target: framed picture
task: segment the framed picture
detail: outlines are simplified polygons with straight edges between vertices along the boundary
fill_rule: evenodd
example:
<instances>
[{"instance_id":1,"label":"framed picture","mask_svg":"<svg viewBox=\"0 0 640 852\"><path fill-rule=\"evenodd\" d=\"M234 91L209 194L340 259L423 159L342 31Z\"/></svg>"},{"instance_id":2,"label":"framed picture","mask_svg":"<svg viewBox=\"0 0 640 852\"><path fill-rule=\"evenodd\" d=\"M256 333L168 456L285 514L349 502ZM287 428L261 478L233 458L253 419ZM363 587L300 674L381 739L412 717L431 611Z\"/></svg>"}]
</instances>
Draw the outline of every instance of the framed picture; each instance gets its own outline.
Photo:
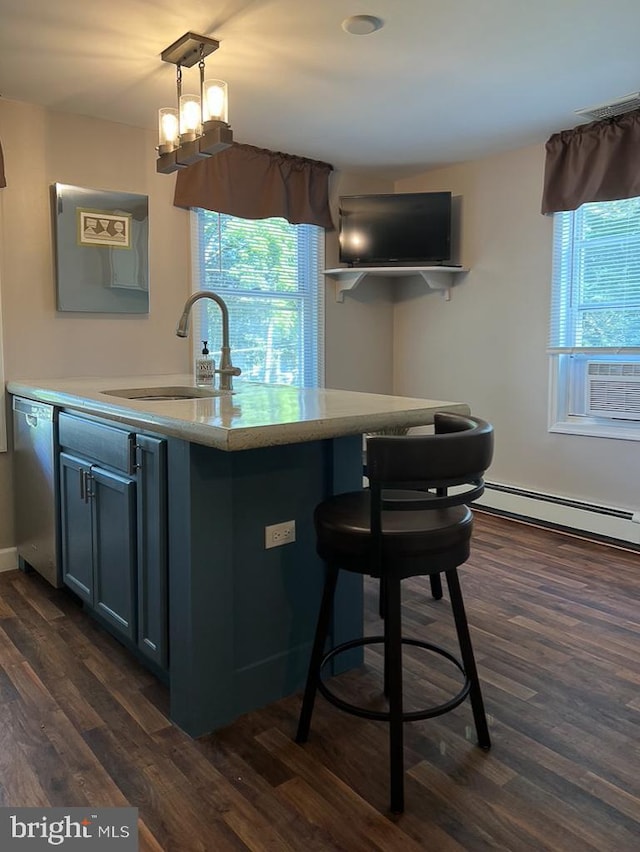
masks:
<instances>
[{"instance_id":1,"label":"framed picture","mask_svg":"<svg viewBox=\"0 0 640 852\"><path fill-rule=\"evenodd\" d=\"M95 210L78 207L76 211L78 228L78 245L112 246L116 248L131 249L131 214L114 214L101 210Z\"/></svg>"},{"instance_id":2,"label":"framed picture","mask_svg":"<svg viewBox=\"0 0 640 852\"><path fill-rule=\"evenodd\" d=\"M56 183L52 188L55 247L57 310L64 311L110 313L149 313L148 252L148 196L114 191L91 189Z\"/></svg>"}]
</instances>

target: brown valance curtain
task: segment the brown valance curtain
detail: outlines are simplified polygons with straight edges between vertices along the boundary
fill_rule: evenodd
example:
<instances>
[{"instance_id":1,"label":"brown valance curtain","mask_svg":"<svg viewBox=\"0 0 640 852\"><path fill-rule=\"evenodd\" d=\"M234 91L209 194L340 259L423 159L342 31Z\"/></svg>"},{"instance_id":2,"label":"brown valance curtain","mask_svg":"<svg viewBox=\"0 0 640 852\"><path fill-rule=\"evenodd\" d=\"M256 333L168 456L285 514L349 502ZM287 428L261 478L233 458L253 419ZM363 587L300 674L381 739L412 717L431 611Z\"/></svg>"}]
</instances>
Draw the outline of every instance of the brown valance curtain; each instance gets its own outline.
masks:
<instances>
[{"instance_id":1,"label":"brown valance curtain","mask_svg":"<svg viewBox=\"0 0 640 852\"><path fill-rule=\"evenodd\" d=\"M550 213L577 209L583 203L597 201L608 201L640 196L640 110L635 110L620 116L594 122L554 134L547 140L542 213Z\"/></svg>"},{"instance_id":2,"label":"brown valance curtain","mask_svg":"<svg viewBox=\"0 0 640 852\"><path fill-rule=\"evenodd\" d=\"M332 166L326 163L242 144L235 144L211 157L202 160L178 172L173 205L185 208L198 207L248 219L283 217L293 224L313 224L329 229L333 228L329 207L328 186Z\"/></svg>"},{"instance_id":3,"label":"brown valance curtain","mask_svg":"<svg viewBox=\"0 0 640 852\"><path fill-rule=\"evenodd\" d=\"M4 166L4 160L1 143L0 144L0 188L6 187L6 182Z\"/></svg>"}]
</instances>

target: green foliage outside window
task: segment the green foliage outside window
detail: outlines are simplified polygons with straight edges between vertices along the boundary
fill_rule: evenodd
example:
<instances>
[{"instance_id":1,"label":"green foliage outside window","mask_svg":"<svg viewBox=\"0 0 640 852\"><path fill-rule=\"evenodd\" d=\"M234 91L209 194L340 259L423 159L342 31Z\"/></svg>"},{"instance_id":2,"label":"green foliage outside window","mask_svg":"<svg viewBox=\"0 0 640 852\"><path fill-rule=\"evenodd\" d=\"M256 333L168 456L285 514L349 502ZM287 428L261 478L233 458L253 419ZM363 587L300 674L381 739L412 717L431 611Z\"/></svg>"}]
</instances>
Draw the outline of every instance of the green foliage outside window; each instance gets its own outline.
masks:
<instances>
[{"instance_id":1,"label":"green foliage outside window","mask_svg":"<svg viewBox=\"0 0 640 852\"><path fill-rule=\"evenodd\" d=\"M573 265L573 287L572 300L575 313L575 343L584 347L640 346L640 197L626 200L585 204L574 215Z\"/></svg>"},{"instance_id":2,"label":"green foliage outside window","mask_svg":"<svg viewBox=\"0 0 640 852\"><path fill-rule=\"evenodd\" d=\"M319 329L320 259L323 235L322 229L308 225L292 225L283 219L245 220L200 209L197 213L199 277L201 288L213 290L223 297L229 309L233 362L242 369L244 378L256 381L315 386L318 382L318 345ZM211 342L220 339L220 314L216 306L206 301L200 315L200 337Z\"/></svg>"}]
</instances>

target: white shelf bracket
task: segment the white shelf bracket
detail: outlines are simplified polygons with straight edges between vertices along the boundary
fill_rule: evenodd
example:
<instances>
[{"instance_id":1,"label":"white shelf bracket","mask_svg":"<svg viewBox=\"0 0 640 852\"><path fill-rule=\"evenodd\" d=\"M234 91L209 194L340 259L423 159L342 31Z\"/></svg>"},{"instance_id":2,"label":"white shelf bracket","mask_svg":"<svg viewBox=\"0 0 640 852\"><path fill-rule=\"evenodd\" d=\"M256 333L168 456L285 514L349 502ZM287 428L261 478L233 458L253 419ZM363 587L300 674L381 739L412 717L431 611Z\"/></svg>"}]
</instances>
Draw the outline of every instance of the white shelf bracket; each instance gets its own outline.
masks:
<instances>
[{"instance_id":1,"label":"white shelf bracket","mask_svg":"<svg viewBox=\"0 0 640 852\"><path fill-rule=\"evenodd\" d=\"M337 302L343 302L345 292L353 290L366 276L395 278L418 275L430 289L442 291L444 299L449 301L451 297L451 289L454 283L454 276L469 271L460 267L418 267L389 266L385 267L371 267L358 269L346 268L326 269L324 273L335 280L335 297Z\"/></svg>"},{"instance_id":2,"label":"white shelf bracket","mask_svg":"<svg viewBox=\"0 0 640 852\"><path fill-rule=\"evenodd\" d=\"M419 273L425 283L431 290L441 290L445 301L451 301L452 272L436 271L425 271Z\"/></svg>"},{"instance_id":3,"label":"white shelf bracket","mask_svg":"<svg viewBox=\"0 0 640 852\"><path fill-rule=\"evenodd\" d=\"M344 293L355 288L368 273L366 270L343 272L335 281L336 293L336 302L344 302Z\"/></svg>"}]
</instances>

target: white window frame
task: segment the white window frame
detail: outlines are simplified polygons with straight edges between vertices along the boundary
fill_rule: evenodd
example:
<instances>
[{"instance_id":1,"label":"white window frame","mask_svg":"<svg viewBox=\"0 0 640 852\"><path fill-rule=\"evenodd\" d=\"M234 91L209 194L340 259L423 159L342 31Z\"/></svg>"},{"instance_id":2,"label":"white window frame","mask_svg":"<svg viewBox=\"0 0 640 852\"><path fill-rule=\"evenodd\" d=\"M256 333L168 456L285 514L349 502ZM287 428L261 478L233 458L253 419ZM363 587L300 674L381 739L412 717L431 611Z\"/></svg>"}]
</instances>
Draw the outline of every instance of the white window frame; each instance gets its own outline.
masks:
<instances>
[{"instance_id":1,"label":"white window frame","mask_svg":"<svg viewBox=\"0 0 640 852\"><path fill-rule=\"evenodd\" d=\"M574 269L573 254L573 228L577 211L554 213L552 304L552 329L549 350L549 432L557 433L640 441L640 421L591 416L583 412L586 408L585 399L586 365L588 361L601 361L614 362L627 361L640 362L640 347L595 347L591 348L574 345L573 327L578 323L572 318L571 301Z\"/></svg>"},{"instance_id":2,"label":"white window frame","mask_svg":"<svg viewBox=\"0 0 640 852\"><path fill-rule=\"evenodd\" d=\"M312 340L311 346L305 345L302 350L313 355L313 362L304 364L305 387L324 387L325 373L324 342L324 294L325 290L323 273L325 248L323 229L316 226L306 226L302 225L293 227L317 228L318 241L317 252L317 261L314 267L311 261L298 264L298 282L300 286L298 293L285 294L289 298L295 298L305 303L308 312L315 316L314 328L306 329ZM200 223L202 215L206 215L209 211L192 208L190 213L191 221L192 270L192 291L208 289L202 280L200 242ZM219 341L209 341L209 348L217 363L219 357ZM193 353L194 359L200 353L201 343L193 334ZM224 299L232 291L216 287L215 291ZM260 291L255 294L261 298L269 298L271 294ZM233 358L233 316L230 320ZM272 293L274 299L282 298L284 293ZM198 321L199 302L194 307Z\"/></svg>"}]
</instances>

